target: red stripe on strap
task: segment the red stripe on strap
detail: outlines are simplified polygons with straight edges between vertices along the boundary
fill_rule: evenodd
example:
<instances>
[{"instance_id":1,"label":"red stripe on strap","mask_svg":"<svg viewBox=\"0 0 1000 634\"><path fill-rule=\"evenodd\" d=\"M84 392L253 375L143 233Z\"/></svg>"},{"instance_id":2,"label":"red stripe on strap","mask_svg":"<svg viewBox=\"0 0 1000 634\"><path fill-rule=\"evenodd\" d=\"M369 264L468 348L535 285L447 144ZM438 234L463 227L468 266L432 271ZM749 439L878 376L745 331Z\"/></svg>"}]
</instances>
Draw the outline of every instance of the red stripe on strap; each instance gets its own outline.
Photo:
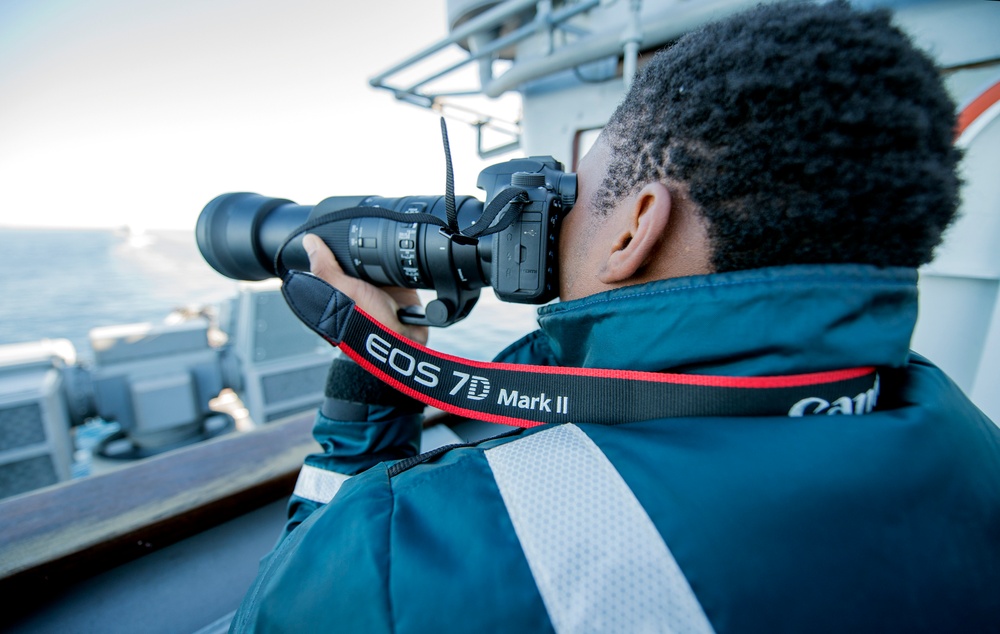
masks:
<instances>
[{"instance_id":1,"label":"red stripe on strap","mask_svg":"<svg viewBox=\"0 0 1000 634\"><path fill-rule=\"evenodd\" d=\"M711 387L759 389L799 387L850 380L875 373L875 368L870 366L812 373L777 376L749 377L685 374L555 366L542 366L502 363L481 362L457 357L436 351L404 337L386 327L359 308L354 307L358 313L393 339L401 340L431 356L474 367L529 373L584 376L602 378L623 379ZM363 363L365 367L396 386L398 382L379 371L369 364ZM359 355L355 352L352 359Z\"/></svg>"}]
</instances>

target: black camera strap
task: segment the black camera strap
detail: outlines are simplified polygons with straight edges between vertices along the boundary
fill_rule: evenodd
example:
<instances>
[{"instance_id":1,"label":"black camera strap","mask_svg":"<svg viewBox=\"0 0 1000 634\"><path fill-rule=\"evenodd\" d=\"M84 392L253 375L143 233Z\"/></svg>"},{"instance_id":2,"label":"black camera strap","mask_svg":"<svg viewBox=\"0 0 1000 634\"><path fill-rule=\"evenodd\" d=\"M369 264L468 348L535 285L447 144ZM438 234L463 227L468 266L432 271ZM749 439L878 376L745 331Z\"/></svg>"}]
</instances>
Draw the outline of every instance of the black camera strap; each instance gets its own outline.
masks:
<instances>
[{"instance_id":1,"label":"black camera strap","mask_svg":"<svg viewBox=\"0 0 1000 634\"><path fill-rule=\"evenodd\" d=\"M424 403L462 417L522 427L561 422L616 424L668 417L713 416L799 416L821 414L864 414L874 409L879 393L879 378L875 368L867 367L798 375L763 377L735 377L488 363L459 358L431 350L393 332L356 306L354 301L316 276L293 270L285 275L282 291L290 307L304 323L375 376L396 389Z\"/></svg>"}]
</instances>

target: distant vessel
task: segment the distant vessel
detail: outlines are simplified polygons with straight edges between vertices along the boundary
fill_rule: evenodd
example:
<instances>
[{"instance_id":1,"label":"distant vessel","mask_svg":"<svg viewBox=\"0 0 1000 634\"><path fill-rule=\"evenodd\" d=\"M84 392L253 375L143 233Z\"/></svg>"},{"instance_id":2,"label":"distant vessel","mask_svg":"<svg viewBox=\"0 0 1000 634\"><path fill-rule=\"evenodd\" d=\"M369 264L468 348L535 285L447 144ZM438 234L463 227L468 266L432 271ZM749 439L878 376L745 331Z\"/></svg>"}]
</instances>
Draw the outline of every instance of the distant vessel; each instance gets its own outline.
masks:
<instances>
[{"instance_id":1,"label":"distant vessel","mask_svg":"<svg viewBox=\"0 0 1000 634\"><path fill-rule=\"evenodd\" d=\"M131 225L127 225L126 228L126 243L133 248L144 248L152 244L154 239L144 228Z\"/></svg>"}]
</instances>

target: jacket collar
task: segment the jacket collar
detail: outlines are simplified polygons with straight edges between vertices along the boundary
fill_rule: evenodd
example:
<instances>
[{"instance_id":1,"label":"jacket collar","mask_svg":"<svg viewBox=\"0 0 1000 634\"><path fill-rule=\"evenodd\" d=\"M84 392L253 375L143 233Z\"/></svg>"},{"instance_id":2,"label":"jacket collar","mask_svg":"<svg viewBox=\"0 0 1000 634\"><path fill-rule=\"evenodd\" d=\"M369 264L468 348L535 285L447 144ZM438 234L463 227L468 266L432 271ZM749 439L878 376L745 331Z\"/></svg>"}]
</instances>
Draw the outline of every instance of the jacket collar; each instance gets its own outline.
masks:
<instances>
[{"instance_id":1,"label":"jacket collar","mask_svg":"<svg viewBox=\"0 0 1000 634\"><path fill-rule=\"evenodd\" d=\"M538 321L558 364L564 366L731 375L762 375L800 373L865 366L902 366L908 357L909 343L917 313L917 273L914 269L895 268L883 269L862 265L813 265L768 268L665 280L619 289L541 308Z\"/></svg>"}]
</instances>

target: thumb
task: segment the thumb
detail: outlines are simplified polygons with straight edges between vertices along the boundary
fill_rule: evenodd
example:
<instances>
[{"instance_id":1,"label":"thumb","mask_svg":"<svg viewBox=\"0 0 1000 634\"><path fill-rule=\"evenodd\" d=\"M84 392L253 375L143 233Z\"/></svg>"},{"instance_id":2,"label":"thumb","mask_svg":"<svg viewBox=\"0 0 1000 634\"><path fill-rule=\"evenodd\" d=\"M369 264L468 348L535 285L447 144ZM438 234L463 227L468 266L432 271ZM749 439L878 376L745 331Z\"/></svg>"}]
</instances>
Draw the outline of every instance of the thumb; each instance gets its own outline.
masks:
<instances>
[{"instance_id":1,"label":"thumb","mask_svg":"<svg viewBox=\"0 0 1000 634\"><path fill-rule=\"evenodd\" d=\"M343 292L356 301L371 293L374 288L369 288L368 284L345 273L328 246L317 236L313 234L307 234L303 239L303 247L309 257L311 273Z\"/></svg>"},{"instance_id":2,"label":"thumb","mask_svg":"<svg viewBox=\"0 0 1000 634\"><path fill-rule=\"evenodd\" d=\"M331 283L335 279L344 274L332 253L319 237L313 234L308 234L303 237L302 244L309 258L311 273Z\"/></svg>"},{"instance_id":3,"label":"thumb","mask_svg":"<svg viewBox=\"0 0 1000 634\"><path fill-rule=\"evenodd\" d=\"M322 240L313 234L306 234L302 240L302 245L310 259L311 262L314 256L322 245Z\"/></svg>"}]
</instances>

